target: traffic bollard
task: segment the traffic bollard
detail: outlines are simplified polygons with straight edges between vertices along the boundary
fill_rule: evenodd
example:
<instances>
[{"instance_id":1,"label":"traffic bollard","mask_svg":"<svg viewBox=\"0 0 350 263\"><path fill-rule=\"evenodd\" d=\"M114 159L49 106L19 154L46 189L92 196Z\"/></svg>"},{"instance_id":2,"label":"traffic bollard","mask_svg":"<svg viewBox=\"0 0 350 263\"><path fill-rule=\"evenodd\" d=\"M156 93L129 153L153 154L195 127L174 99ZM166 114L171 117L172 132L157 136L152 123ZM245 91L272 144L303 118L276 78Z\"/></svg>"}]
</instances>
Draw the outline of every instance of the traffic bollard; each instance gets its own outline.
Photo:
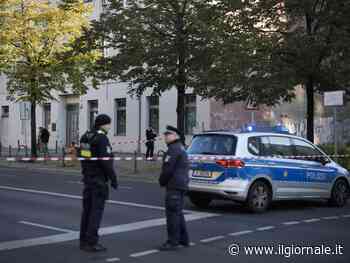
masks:
<instances>
[{"instance_id":1,"label":"traffic bollard","mask_svg":"<svg viewBox=\"0 0 350 263\"><path fill-rule=\"evenodd\" d=\"M134 151L134 172L135 174L138 173L137 158L137 151Z\"/></svg>"},{"instance_id":2,"label":"traffic bollard","mask_svg":"<svg viewBox=\"0 0 350 263\"><path fill-rule=\"evenodd\" d=\"M65 156L66 154L65 149L66 148L62 147L62 166L65 167Z\"/></svg>"}]
</instances>

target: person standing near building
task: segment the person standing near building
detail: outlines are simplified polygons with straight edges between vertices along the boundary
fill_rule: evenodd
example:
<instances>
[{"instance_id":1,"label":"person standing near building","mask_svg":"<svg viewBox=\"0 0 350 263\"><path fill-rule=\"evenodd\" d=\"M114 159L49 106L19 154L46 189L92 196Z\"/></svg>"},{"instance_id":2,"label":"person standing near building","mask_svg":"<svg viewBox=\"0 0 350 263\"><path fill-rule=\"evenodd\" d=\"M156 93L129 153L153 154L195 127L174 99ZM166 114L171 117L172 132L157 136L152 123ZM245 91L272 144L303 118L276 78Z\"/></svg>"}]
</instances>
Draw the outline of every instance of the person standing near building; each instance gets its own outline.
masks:
<instances>
[{"instance_id":1,"label":"person standing near building","mask_svg":"<svg viewBox=\"0 0 350 263\"><path fill-rule=\"evenodd\" d=\"M147 130L146 128L146 146L147 150L146 151L146 160L149 160L153 158L154 152L154 145L155 139L157 136L156 134L150 126Z\"/></svg>"},{"instance_id":2,"label":"person standing near building","mask_svg":"<svg viewBox=\"0 0 350 263\"><path fill-rule=\"evenodd\" d=\"M39 137L42 148L42 152L45 154L43 155L48 154L48 146L50 135L49 131L45 128L44 127L40 127Z\"/></svg>"},{"instance_id":3,"label":"person standing near building","mask_svg":"<svg viewBox=\"0 0 350 263\"><path fill-rule=\"evenodd\" d=\"M109 184L116 190L118 187L117 178L113 164L113 159L112 148L108 138L107 134L111 127L111 119L108 115L102 114L97 116L94 125L94 130L85 132L80 141L80 156L87 158L96 157L100 159L97 160L85 160L81 162L84 186L83 195L83 209L81 218L80 237L80 249L89 252L99 252L104 251L107 249L99 243L98 231L100 226L103 215L106 200L108 199L109 193ZM110 157L107 161L100 158Z\"/></svg>"},{"instance_id":4,"label":"person standing near building","mask_svg":"<svg viewBox=\"0 0 350 263\"><path fill-rule=\"evenodd\" d=\"M164 134L164 138L167 145L168 149L163 158L163 163L159 181L160 186L165 187L166 191L165 203L168 239L159 249L163 251L170 250L175 250L182 246L189 247L189 237L183 212L184 200L185 193L188 189L189 179L188 172L189 174L189 166L188 157L181 139L183 137L178 129L168 125Z\"/></svg>"}]
</instances>

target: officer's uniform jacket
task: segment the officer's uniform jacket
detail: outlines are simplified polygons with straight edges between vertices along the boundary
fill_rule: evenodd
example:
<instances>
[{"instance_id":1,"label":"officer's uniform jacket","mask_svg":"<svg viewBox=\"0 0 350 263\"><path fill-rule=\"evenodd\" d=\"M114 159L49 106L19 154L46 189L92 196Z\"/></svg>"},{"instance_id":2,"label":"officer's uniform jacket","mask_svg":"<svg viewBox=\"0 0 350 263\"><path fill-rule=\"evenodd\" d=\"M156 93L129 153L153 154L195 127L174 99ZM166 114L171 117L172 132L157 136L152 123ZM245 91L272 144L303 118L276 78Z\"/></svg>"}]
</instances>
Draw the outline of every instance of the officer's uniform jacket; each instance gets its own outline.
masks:
<instances>
[{"instance_id":1,"label":"officer's uniform jacket","mask_svg":"<svg viewBox=\"0 0 350 263\"><path fill-rule=\"evenodd\" d=\"M168 149L163 158L163 163L161 173L159 179L159 184L164 187L165 187L169 190L184 190L184 191L188 190L189 178L189 167L188 156L183 145L180 140L176 140L168 145Z\"/></svg>"},{"instance_id":2,"label":"officer's uniform jacket","mask_svg":"<svg viewBox=\"0 0 350 263\"><path fill-rule=\"evenodd\" d=\"M116 174L113 165L113 159L107 160L102 160L100 159L96 161L94 160L86 160L81 162L82 166L82 173L84 176L83 181L88 184L91 183L100 184L104 184L109 182L117 182ZM105 133L101 130L93 130L90 144L91 148L92 157L102 158L107 157L114 157L112 152L112 148L108 138ZM81 141L86 140L83 135Z\"/></svg>"}]
</instances>

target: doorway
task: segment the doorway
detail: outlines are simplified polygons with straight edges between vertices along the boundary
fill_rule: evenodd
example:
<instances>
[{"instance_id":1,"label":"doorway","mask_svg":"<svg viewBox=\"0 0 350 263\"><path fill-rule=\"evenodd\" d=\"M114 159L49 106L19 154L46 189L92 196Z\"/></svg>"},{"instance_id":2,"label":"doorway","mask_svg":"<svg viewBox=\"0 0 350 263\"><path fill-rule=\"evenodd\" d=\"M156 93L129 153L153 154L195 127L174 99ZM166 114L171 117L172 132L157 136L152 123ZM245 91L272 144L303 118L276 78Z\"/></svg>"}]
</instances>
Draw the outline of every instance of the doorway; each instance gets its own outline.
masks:
<instances>
[{"instance_id":1,"label":"doorway","mask_svg":"<svg viewBox=\"0 0 350 263\"><path fill-rule=\"evenodd\" d=\"M77 145L79 142L79 104L68 104L66 109L67 113L67 119L66 128L67 126L66 133L66 144L67 146L72 144L74 141Z\"/></svg>"}]
</instances>

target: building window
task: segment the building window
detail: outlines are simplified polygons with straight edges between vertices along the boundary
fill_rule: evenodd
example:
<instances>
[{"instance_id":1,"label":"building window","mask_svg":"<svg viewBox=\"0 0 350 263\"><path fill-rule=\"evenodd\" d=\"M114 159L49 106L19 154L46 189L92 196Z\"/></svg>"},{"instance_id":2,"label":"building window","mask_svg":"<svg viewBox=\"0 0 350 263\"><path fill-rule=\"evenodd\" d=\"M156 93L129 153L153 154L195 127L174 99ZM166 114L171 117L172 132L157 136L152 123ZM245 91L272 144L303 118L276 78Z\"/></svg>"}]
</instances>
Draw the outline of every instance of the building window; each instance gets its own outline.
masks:
<instances>
[{"instance_id":1,"label":"building window","mask_svg":"<svg viewBox=\"0 0 350 263\"><path fill-rule=\"evenodd\" d=\"M159 132L159 97L157 96L149 96L148 98L147 96L148 104L148 127L151 127L154 131L154 132L158 134Z\"/></svg>"},{"instance_id":2,"label":"building window","mask_svg":"<svg viewBox=\"0 0 350 263\"><path fill-rule=\"evenodd\" d=\"M115 135L118 136L126 136L126 98L120 98L115 100L115 115L116 119L115 124Z\"/></svg>"},{"instance_id":3,"label":"building window","mask_svg":"<svg viewBox=\"0 0 350 263\"><path fill-rule=\"evenodd\" d=\"M98 114L98 100L89 100L88 103L88 116L89 128L91 131L94 127L94 125L95 119Z\"/></svg>"},{"instance_id":4,"label":"building window","mask_svg":"<svg viewBox=\"0 0 350 263\"><path fill-rule=\"evenodd\" d=\"M192 94L186 94L185 97L185 101L184 118L185 134L189 134L187 135L193 134L193 131L196 126L196 95Z\"/></svg>"},{"instance_id":5,"label":"building window","mask_svg":"<svg viewBox=\"0 0 350 263\"><path fill-rule=\"evenodd\" d=\"M43 126L47 129L49 129L49 125L51 124L51 104L49 103L43 105Z\"/></svg>"},{"instance_id":6,"label":"building window","mask_svg":"<svg viewBox=\"0 0 350 263\"><path fill-rule=\"evenodd\" d=\"M19 101L20 118L20 120L28 120L30 119L31 111L31 106L30 102L22 101L20 103Z\"/></svg>"},{"instance_id":7,"label":"building window","mask_svg":"<svg viewBox=\"0 0 350 263\"><path fill-rule=\"evenodd\" d=\"M1 117L4 118L9 118L9 106L2 106L1 109Z\"/></svg>"}]
</instances>

